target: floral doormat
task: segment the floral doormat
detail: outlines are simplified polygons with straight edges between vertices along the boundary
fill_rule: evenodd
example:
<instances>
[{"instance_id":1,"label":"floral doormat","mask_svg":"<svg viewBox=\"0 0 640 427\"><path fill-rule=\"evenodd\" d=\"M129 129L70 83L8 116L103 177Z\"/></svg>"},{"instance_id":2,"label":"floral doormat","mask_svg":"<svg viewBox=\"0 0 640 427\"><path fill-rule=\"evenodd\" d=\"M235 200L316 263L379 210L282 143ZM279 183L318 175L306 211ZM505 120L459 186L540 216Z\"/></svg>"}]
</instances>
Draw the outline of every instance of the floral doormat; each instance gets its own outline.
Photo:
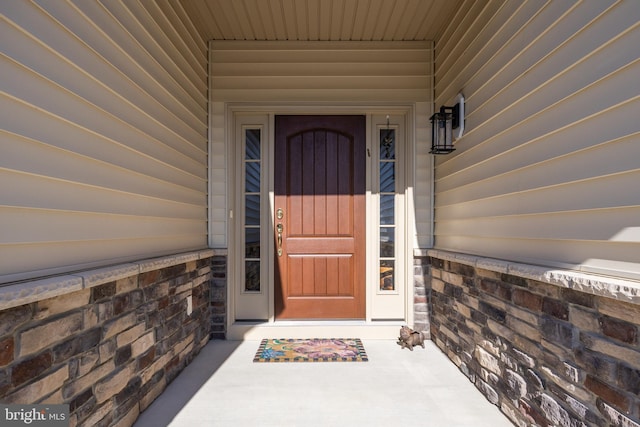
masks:
<instances>
[{"instance_id":1,"label":"floral doormat","mask_svg":"<svg viewBox=\"0 0 640 427\"><path fill-rule=\"evenodd\" d=\"M254 362L352 362L369 361L363 345L360 339L263 339L254 358Z\"/></svg>"}]
</instances>

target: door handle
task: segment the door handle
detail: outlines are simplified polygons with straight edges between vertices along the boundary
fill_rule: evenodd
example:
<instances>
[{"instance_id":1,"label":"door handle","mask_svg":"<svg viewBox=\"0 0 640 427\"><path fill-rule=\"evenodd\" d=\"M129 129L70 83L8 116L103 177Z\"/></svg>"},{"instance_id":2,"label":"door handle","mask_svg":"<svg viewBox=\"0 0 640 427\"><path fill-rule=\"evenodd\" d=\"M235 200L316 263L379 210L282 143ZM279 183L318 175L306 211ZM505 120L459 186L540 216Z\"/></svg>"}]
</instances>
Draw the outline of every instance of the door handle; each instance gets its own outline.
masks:
<instances>
[{"instance_id":1,"label":"door handle","mask_svg":"<svg viewBox=\"0 0 640 427\"><path fill-rule=\"evenodd\" d=\"M277 253L279 257L282 256L283 251L282 248L282 240L283 226L280 222L276 227L277 235Z\"/></svg>"}]
</instances>

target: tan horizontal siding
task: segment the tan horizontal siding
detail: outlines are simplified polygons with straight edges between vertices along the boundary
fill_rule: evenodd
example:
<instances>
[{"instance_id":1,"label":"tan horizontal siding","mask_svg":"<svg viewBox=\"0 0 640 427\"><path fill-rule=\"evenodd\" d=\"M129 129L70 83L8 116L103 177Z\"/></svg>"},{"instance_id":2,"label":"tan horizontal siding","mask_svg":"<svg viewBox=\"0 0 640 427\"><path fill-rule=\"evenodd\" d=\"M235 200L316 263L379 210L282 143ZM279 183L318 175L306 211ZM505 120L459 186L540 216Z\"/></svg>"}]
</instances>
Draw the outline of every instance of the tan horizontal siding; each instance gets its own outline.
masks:
<instances>
[{"instance_id":1,"label":"tan horizontal siding","mask_svg":"<svg viewBox=\"0 0 640 427\"><path fill-rule=\"evenodd\" d=\"M462 92L466 99L465 135L457 142L453 155L437 157L435 188L435 244L437 248L551 266L559 266L640 279L640 185L640 150L640 86L636 83L640 70L640 10L634 2L527 2L505 2L499 6L481 2L465 2L452 24L471 23L467 32L444 31L452 36L436 45L436 106L450 104L456 93Z\"/></svg>"},{"instance_id":2,"label":"tan horizontal siding","mask_svg":"<svg viewBox=\"0 0 640 427\"><path fill-rule=\"evenodd\" d=\"M228 182L227 179L227 164L228 160L227 156L232 154L226 152L225 137L225 102L211 102L210 112L211 110L210 122L211 126L210 135L210 162L209 171L210 183L209 204L210 208L209 217L209 243L210 247L219 248L228 248L227 231L227 220L228 216L227 195Z\"/></svg>"},{"instance_id":3,"label":"tan horizontal siding","mask_svg":"<svg viewBox=\"0 0 640 427\"><path fill-rule=\"evenodd\" d=\"M17 279L27 277L38 277L59 274L108 265L118 264L133 260L140 259L140 254L144 253L148 257L167 255L165 248L171 246L178 248L201 247L201 242L204 236L184 235L167 235L136 239L129 236L122 239L106 239L77 241L41 242L34 244L18 244L11 247L13 260L10 266L14 271L29 271L29 274L3 275L3 279ZM40 259L36 266L28 260L34 258ZM68 253L74 253L73 259L69 258Z\"/></svg>"},{"instance_id":4,"label":"tan horizontal siding","mask_svg":"<svg viewBox=\"0 0 640 427\"><path fill-rule=\"evenodd\" d=\"M206 69L207 65L207 59L208 51L207 43L202 37L194 25L192 20L185 9L182 3L178 0L164 0L153 3L164 13L164 18L170 21L170 26L176 29L181 36L177 42L182 44L184 49L192 54L196 58L199 69Z\"/></svg>"},{"instance_id":5,"label":"tan horizontal siding","mask_svg":"<svg viewBox=\"0 0 640 427\"><path fill-rule=\"evenodd\" d=\"M439 206L445 206L467 201L487 199L494 197L538 191L553 191L560 187L582 182L586 185L596 185L597 180L609 177L633 175L639 169L638 159L640 155L638 140L640 132L634 132L620 139L600 143L585 148L566 151L567 147L561 147L566 138L552 139L556 146L541 143L510 152L490 163L492 174L479 174L450 188L444 185L439 187ZM623 191L619 191L612 194L599 194L598 198L592 198L592 203L596 204L610 197L617 197L621 200L638 191L632 187ZM593 140L585 136L573 140L583 145ZM554 148L562 149L562 154L549 157Z\"/></svg>"},{"instance_id":6,"label":"tan horizontal siding","mask_svg":"<svg viewBox=\"0 0 640 427\"><path fill-rule=\"evenodd\" d=\"M0 144L2 151L0 158L0 169L16 173L20 172L73 184L78 183L96 188L103 188L133 194L143 194L147 197L162 198L177 202L201 205L203 201L203 191L207 188L202 180L191 175L177 175L167 176L168 167L160 163L149 163L149 170L165 170L164 176L160 173L152 175L124 165L120 166L76 151L72 151L72 147L65 147L49 144L0 130ZM133 153L123 151L114 151L113 156L126 156L133 157ZM136 160L142 162L146 157L141 157ZM185 180L183 186L178 183ZM173 181L166 180L171 177Z\"/></svg>"},{"instance_id":7,"label":"tan horizontal siding","mask_svg":"<svg viewBox=\"0 0 640 427\"><path fill-rule=\"evenodd\" d=\"M294 91L299 89L314 90L332 89L337 92L344 91L372 90L371 88L387 91L392 90L412 90L417 87L426 87L429 81L423 76L405 76L400 79L392 80L385 76L328 76L320 75L315 79L304 76L255 76L239 76L213 77L212 84L214 88L224 88L228 92L234 90L258 90L267 88L271 90Z\"/></svg>"},{"instance_id":8,"label":"tan horizontal siding","mask_svg":"<svg viewBox=\"0 0 640 427\"><path fill-rule=\"evenodd\" d=\"M202 216L204 197L191 203L180 202L168 199L165 195L153 197L135 193L125 192L109 188L57 179L47 176L20 173L0 169L0 179L5 185L1 191L3 203L7 206L16 206L36 208L67 210L74 210L86 212L119 213L131 215L179 217L196 219Z\"/></svg>"},{"instance_id":9,"label":"tan horizontal siding","mask_svg":"<svg viewBox=\"0 0 640 427\"><path fill-rule=\"evenodd\" d=\"M3 107L0 124L0 283L206 247L207 241L207 103L206 47L179 5L171 0L150 3L62 1L10 2L1 7L4 21L0 28L0 36L5 42L0 59L0 101Z\"/></svg>"},{"instance_id":10,"label":"tan horizontal siding","mask_svg":"<svg viewBox=\"0 0 640 427\"><path fill-rule=\"evenodd\" d=\"M371 64L375 67L387 63L424 63L424 67L428 67L425 50L430 45L426 42L387 42L373 43L351 42L231 42L213 41L212 48L215 53L212 57L212 68L213 72L222 64L290 64L295 67L307 64L331 64L338 65L333 69L338 70L348 68L352 64ZM392 74L400 75L404 74L405 70L399 67Z\"/></svg>"},{"instance_id":11,"label":"tan horizontal siding","mask_svg":"<svg viewBox=\"0 0 640 427\"><path fill-rule=\"evenodd\" d=\"M214 101L266 101L270 102L291 101L373 101L418 102L430 98L430 90L432 69L430 61L430 44L426 42L381 42L377 43L341 42L212 42L211 67L212 97Z\"/></svg>"},{"instance_id":12,"label":"tan horizontal siding","mask_svg":"<svg viewBox=\"0 0 640 427\"><path fill-rule=\"evenodd\" d=\"M619 223L631 223L640 217L640 207L633 206L610 208L538 213L518 215L483 217L455 220L451 219L443 220L439 225L438 235L446 236L459 234L467 236L484 237L550 240L589 241L627 242L637 242L640 237L640 227L631 227L620 228ZM587 233L584 228L585 223L590 224L591 228ZM640 262L640 253L635 253L634 258Z\"/></svg>"},{"instance_id":13,"label":"tan horizontal siding","mask_svg":"<svg viewBox=\"0 0 640 427\"><path fill-rule=\"evenodd\" d=\"M117 141L127 141L131 148L167 163L172 163L186 171L196 171L200 165L206 163L206 153L156 125L145 115L127 115L120 113L111 113L82 96L52 81L12 60L5 60L0 65L0 72L3 76L3 91L14 99L19 99L39 109L47 111L62 120L74 123L81 127L86 128ZM115 110L120 102L112 102L107 108ZM127 105L123 103L122 110L128 114ZM96 90L88 87L87 91Z\"/></svg>"},{"instance_id":14,"label":"tan horizontal siding","mask_svg":"<svg viewBox=\"0 0 640 427\"><path fill-rule=\"evenodd\" d=\"M435 239L452 251L474 254L490 254L492 258L502 259L555 268L563 268L581 271L589 273L604 274L618 277L633 278L638 277L637 242L619 243L605 241L595 242L589 241L581 242L546 239L525 240L520 238L502 239L494 237L480 238L473 236L437 236Z\"/></svg>"},{"instance_id":15,"label":"tan horizontal siding","mask_svg":"<svg viewBox=\"0 0 640 427\"><path fill-rule=\"evenodd\" d=\"M502 194L490 196L481 196L474 193L475 199L455 201L450 199L447 205L444 200L438 207L439 217L448 219L477 218L488 216L496 216L547 213L552 212L576 211L588 209L600 209L635 206L640 198L640 186L636 185L640 178L640 169L613 175L597 177L580 181L555 185L547 187L540 187L530 190L514 190L510 191L499 183L492 187L492 193L497 193L501 188L505 188ZM596 231L590 229L584 231L585 238ZM511 187L517 186L520 181L516 179ZM613 188L625 189L623 191L609 191Z\"/></svg>"},{"instance_id":16,"label":"tan horizontal siding","mask_svg":"<svg viewBox=\"0 0 640 427\"><path fill-rule=\"evenodd\" d=\"M263 63L258 66L261 78L276 77L280 78L294 76L316 77L321 76L334 77L361 76L365 75L371 77L386 77L396 75L400 67L403 71L402 75L414 78L418 77L422 78L430 71L426 63L412 63L408 62L396 63L346 62L337 67L332 63L313 62L302 64L297 64L295 68L285 63ZM212 73L216 75L238 77L254 77L256 73L255 69L251 67L240 65L242 63L223 63L221 64L212 64Z\"/></svg>"},{"instance_id":17,"label":"tan horizontal siding","mask_svg":"<svg viewBox=\"0 0 640 427\"><path fill-rule=\"evenodd\" d=\"M415 119L416 120L415 127L415 155L408 161L413 161L415 172L415 187L413 193L413 204L416 230L415 228L413 239L413 247L418 248L424 248L433 246L432 222L433 218L432 198L433 168L433 155L429 153L431 146L431 129L429 119L433 112L432 102L421 102L416 104Z\"/></svg>"},{"instance_id":18,"label":"tan horizontal siding","mask_svg":"<svg viewBox=\"0 0 640 427\"><path fill-rule=\"evenodd\" d=\"M106 7L113 16L124 25L137 42L155 59L160 66L183 86L192 98L203 104L206 100L206 89L207 85L206 74L202 75L201 70L193 68L194 62L188 52L184 53L175 47L171 34L150 16L148 10L153 7L153 2L109 2Z\"/></svg>"},{"instance_id":19,"label":"tan horizontal siding","mask_svg":"<svg viewBox=\"0 0 640 427\"><path fill-rule=\"evenodd\" d=\"M43 145L49 145L90 158L98 160L156 178L201 191L206 191L206 183L202 178L195 175L190 171L186 171L136 150L122 142L101 135L90 128L86 128L62 119L38 107L25 103L20 100L2 95L2 102L12 114L4 116L3 128L14 134L39 142ZM2 143L9 143L3 139ZM37 126L32 125L37 122Z\"/></svg>"},{"instance_id":20,"label":"tan horizontal siding","mask_svg":"<svg viewBox=\"0 0 640 427\"><path fill-rule=\"evenodd\" d=\"M176 16L175 11L168 11L171 15L167 16L164 10L160 7L159 3L154 1L146 3L138 2L134 2L126 5L138 18L140 22L145 22L144 28L148 29L151 28L150 34L163 49L164 51L169 53L176 63L181 64L181 67L189 77L189 80L195 83L198 89L198 98L207 88L207 77L200 72L206 68L205 57L199 47L189 43L191 35L186 29L171 18ZM175 28L182 37L177 37L164 31L167 28Z\"/></svg>"},{"instance_id":21,"label":"tan horizontal siding","mask_svg":"<svg viewBox=\"0 0 640 427\"><path fill-rule=\"evenodd\" d=\"M201 237L202 228L197 218L193 219L183 218L164 218L135 215L106 215L102 213L94 213L54 210L45 210L25 208L1 208L0 213L3 217L3 223L7 228L2 235L5 242L18 245L83 241L119 240L134 239L154 239L167 238L178 235ZM31 223L29 228L21 227L25 220Z\"/></svg>"},{"instance_id":22,"label":"tan horizontal siding","mask_svg":"<svg viewBox=\"0 0 640 427\"><path fill-rule=\"evenodd\" d=\"M162 57L157 57L152 49L147 47L148 39L140 40L131 32L121 27L126 24L118 25L113 24L112 11L98 2L89 2L79 1L76 5L100 31L96 32L94 27L88 26L81 26L84 30L80 36L85 40L92 40L92 47L110 63L123 72L130 79L161 103L171 105L170 110L178 117L196 129L202 134L206 133L206 100L201 93L190 91L190 85L183 74L172 67L168 68L164 67L161 61ZM197 73L202 73L206 68L206 62L200 58L200 66ZM175 35L179 37L184 33L179 32ZM201 51L202 47L192 46ZM113 7L119 6L113 2Z\"/></svg>"}]
</instances>

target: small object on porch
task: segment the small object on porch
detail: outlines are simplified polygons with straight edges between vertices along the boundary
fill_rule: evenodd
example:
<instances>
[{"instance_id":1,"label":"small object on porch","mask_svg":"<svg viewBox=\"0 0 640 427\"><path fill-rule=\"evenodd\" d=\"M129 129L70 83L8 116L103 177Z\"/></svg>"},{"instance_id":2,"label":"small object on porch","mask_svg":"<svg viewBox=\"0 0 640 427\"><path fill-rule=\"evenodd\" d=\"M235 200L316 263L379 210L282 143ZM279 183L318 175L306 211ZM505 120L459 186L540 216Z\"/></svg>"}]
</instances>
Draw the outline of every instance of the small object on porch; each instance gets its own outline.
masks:
<instances>
[{"instance_id":1,"label":"small object on porch","mask_svg":"<svg viewBox=\"0 0 640 427\"><path fill-rule=\"evenodd\" d=\"M400 330L400 336L398 339L398 344L403 348L407 348L413 351L413 346L419 345L423 348L425 348L424 341L424 337L422 333L418 331L413 330L407 326L402 326Z\"/></svg>"}]
</instances>

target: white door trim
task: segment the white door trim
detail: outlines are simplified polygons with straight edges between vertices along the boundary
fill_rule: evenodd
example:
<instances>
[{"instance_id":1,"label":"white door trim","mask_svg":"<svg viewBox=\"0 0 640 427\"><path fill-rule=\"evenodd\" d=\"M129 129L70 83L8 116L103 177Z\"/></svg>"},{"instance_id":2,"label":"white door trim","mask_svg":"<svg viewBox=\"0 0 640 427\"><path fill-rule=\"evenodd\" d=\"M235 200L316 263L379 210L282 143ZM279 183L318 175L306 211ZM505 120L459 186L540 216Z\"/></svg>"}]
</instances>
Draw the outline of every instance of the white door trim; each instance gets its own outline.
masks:
<instances>
[{"instance_id":1,"label":"white door trim","mask_svg":"<svg viewBox=\"0 0 640 427\"><path fill-rule=\"evenodd\" d=\"M227 339L255 339L271 337L347 336L393 339L397 337L399 325L413 324L413 237L412 232L415 228L412 202L415 167L412 154L415 150L414 121L415 103L386 105L352 105L296 104L288 105L242 104L227 103L225 107L225 144L227 156L228 250ZM402 212L397 213L399 220L403 220L401 241L404 260L401 267L402 277L397 278L402 288L395 295L402 300L394 303L403 311L400 316L376 318L376 314L372 311L381 294L378 290L379 277L378 254L370 247L378 245L367 245L367 264L366 319L362 321L300 321L292 322L274 321L274 291L273 266L275 255L272 241L274 221L271 217L274 195L273 169L274 159L274 117L280 114L358 114L367 116L367 148L369 152L367 164L367 239L379 239L378 221L369 220L379 209L371 190L376 187L371 179L378 174L372 172L372 167L378 167L374 148L379 151L376 138L381 124L386 125L385 118L388 114L395 129L404 129L404 157L400 171L404 189L401 199ZM238 133L243 129L243 125L259 126L265 133L263 139L268 148L263 151L268 173L262 177L267 179L268 191L262 195L268 202L268 207L263 204L262 212L267 218L263 223L262 235L269 244L264 245L261 255L264 266L268 266L267 271L262 272L268 283L258 297L242 293L239 288L244 279L238 276L242 270L239 264L244 246L241 230L242 204L237 190L242 180L240 175L240 156L237 150ZM238 309L238 304L244 304L250 299L262 301L258 304L266 304L267 309L258 316L252 316L242 312L245 308ZM247 320L235 320L242 316Z\"/></svg>"}]
</instances>

